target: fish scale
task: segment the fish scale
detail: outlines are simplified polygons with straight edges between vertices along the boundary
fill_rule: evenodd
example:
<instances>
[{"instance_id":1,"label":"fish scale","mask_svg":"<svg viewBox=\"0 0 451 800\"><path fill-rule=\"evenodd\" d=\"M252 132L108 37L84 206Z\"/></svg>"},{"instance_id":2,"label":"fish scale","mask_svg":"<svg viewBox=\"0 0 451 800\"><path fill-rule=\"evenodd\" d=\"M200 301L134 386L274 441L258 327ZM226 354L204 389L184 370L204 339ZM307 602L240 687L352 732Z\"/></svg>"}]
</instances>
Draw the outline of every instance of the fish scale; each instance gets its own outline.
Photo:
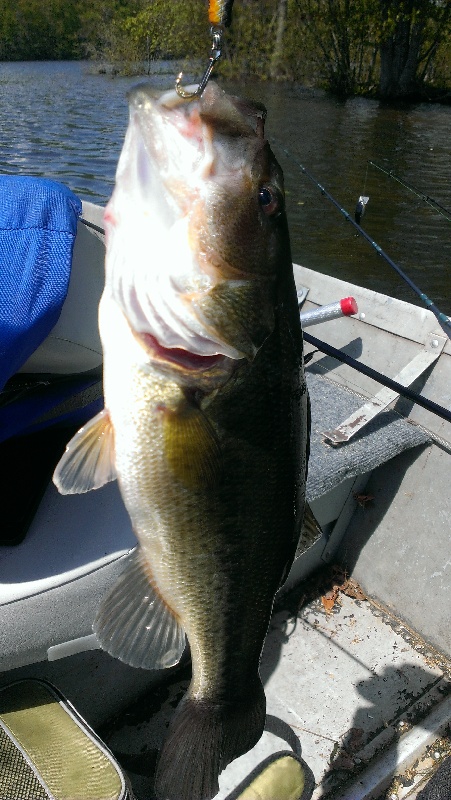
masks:
<instances>
[{"instance_id":1,"label":"fish scale","mask_svg":"<svg viewBox=\"0 0 451 800\"><path fill-rule=\"evenodd\" d=\"M308 400L303 372L302 339L286 221L282 172L263 135L262 107L231 98L210 82L200 98L184 103L175 93L156 99L144 84L130 93L130 122L117 171L116 186L105 216L107 235L106 282L98 314L103 347L105 410L73 438L55 473L55 482L62 492L88 491L116 477L138 541L118 582L102 601L93 628L103 649L136 668L159 669L177 664L189 640L192 664L192 683L175 713L158 762L155 790L159 800L210 800L218 791L218 775L228 763L251 748L263 733L266 704L258 667L275 595L293 560L303 520L308 432Z\"/></svg>"}]
</instances>

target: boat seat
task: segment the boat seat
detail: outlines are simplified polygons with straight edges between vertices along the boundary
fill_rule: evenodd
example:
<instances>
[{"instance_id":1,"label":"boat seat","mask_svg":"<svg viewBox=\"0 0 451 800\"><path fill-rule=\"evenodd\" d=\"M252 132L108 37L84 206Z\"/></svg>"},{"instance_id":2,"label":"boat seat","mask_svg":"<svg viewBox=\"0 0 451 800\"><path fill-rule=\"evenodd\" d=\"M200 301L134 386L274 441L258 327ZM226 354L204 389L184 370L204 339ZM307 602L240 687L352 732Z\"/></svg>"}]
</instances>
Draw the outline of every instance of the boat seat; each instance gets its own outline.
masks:
<instances>
[{"instance_id":1,"label":"boat seat","mask_svg":"<svg viewBox=\"0 0 451 800\"><path fill-rule=\"evenodd\" d=\"M97 309L103 285L104 245L95 233L79 223L84 203L65 186L50 180L20 176L0 176L0 349L0 441L54 424L55 420L81 424L100 410L102 352L97 326Z\"/></svg>"},{"instance_id":2,"label":"boat seat","mask_svg":"<svg viewBox=\"0 0 451 800\"><path fill-rule=\"evenodd\" d=\"M403 451L427 443L430 439L425 432L392 409L381 412L355 434L350 440L333 446L326 434L361 407L364 397L345 388L329 377L322 374L314 363L306 368L306 377L311 403L311 421L310 452L306 496L316 521L317 526L305 525L298 545L295 562L286 584L287 589L309 571L309 564L315 565L317 556L324 562L330 562L333 558L356 507L359 497L365 498L364 489L373 470L394 458ZM302 563L300 558L306 551L310 551L309 559Z\"/></svg>"},{"instance_id":3,"label":"boat seat","mask_svg":"<svg viewBox=\"0 0 451 800\"><path fill-rule=\"evenodd\" d=\"M0 488L0 498L4 515L0 544L22 541L56 464L73 432L102 409L103 403L101 346L97 326L97 310L104 279L104 242L79 222L84 205L75 194L61 184L46 179L0 175L0 462L7 466ZM42 431L48 428L52 430L43 436Z\"/></svg>"},{"instance_id":4,"label":"boat seat","mask_svg":"<svg viewBox=\"0 0 451 800\"><path fill-rule=\"evenodd\" d=\"M48 180L21 176L0 176L0 259L1 263L0 282L0 390L18 370L46 337L56 324L68 290L73 250L77 229L77 221L83 207L79 198L63 185Z\"/></svg>"},{"instance_id":5,"label":"boat seat","mask_svg":"<svg viewBox=\"0 0 451 800\"><path fill-rule=\"evenodd\" d=\"M392 409L382 412L370 422L351 440L337 446L333 446L325 440L325 432L333 429L347 417L361 406L364 399L361 395L350 391L317 371L315 364L306 368L306 376L311 402L311 436L307 488L307 499L311 502L327 494L348 479L368 473L405 450L429 442L429 437L425 432Z\"/></svg>"},{"instance_id":6,"label":"boat seat","mask_svg":"<svg viewBox=\"0 0 451 800\"><path fill-rule=\"evenodd\" d=\"M58 320L52 330L22 366L18 372L28 374L49 373L56 375L66 375L82 373L93 369L102 365L102 348L98 328L98 306L104 286L105 237L102 231L103 219L103 208L82 200L82 215L78 220L73 252L68 290Z\"/></svg>"}]
</instances>

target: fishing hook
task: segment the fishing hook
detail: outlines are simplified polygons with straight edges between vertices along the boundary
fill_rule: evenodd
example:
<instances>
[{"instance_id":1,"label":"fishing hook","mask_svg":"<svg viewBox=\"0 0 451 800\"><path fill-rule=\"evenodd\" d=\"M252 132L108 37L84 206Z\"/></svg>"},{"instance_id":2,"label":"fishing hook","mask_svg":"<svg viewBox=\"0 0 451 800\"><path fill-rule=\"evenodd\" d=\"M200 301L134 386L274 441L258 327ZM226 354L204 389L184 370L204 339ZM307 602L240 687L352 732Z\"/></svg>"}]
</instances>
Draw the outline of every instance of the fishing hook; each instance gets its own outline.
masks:
<instances>
[{"instance_id":1,"label":"fishing hook","mask_svg":"<svg viewBox=\"0 0 451 800\"><path fill-rule=\"evenodd\" d=\"M222 27L212 26L211 28L212 42L208 64L196 90L192 92L184 90L180 85L183 74L183 72L180 72L175 83L175 88L178 95L184 99L191 99L196 97L200 97L205 89L213 69L216 63L221 57L222 41L223 30Z\"/></svg>"}]
</instances>

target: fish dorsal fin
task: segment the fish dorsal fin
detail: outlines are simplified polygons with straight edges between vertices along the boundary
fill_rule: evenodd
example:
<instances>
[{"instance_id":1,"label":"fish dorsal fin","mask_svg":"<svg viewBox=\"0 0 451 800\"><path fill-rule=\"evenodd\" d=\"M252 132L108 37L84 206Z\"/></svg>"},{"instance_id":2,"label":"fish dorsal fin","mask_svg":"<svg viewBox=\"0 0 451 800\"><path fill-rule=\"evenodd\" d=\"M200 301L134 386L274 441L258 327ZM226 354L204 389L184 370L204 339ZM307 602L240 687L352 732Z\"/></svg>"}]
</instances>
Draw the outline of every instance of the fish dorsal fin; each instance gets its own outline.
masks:
<instances>
[{"instance_id":1,"label":"fish dorsal fin","mask_svg":"<svg viewBox=\"0 0 451 800\"><path fill-rule=\"evenodd\" d=\"M163 434L166 458L176 478L185 486L191 489L210 487L214 486L219 480L222 474L222 452L215 432L206 415L195 405L187 401L181 404L176 411L164 410Z\"/></svg>"},{"instance_id":2,"label":"fish dorsal fin","mask_svg":"<svg viewBox=\"0 0 451 800\"><path fill-rule=\"evenodd\" d=\"M101 604L93 626L93 630L102 648L111 655L134 667L149 669L160 669L170 667L178 663L185 648L186 642L184 630L151 582L153 580L149 565L138 546L129 556L127 565L116 583Z\"/></svg>"},{"instance_id":3,"label":"fish dorsal fin","mask_svg":"<svg viewBox=\"0 0 451 800\"><path fill-rule=\"evenodd\" d=\"M310 504L306 501L305 506L303 524L304 531L309 534L310 538L319 538L322 533L322 529L317 520L311 508Z\"/></svg>"},{"instance_id":4,"label":"fish dorsal fin","mask_svg":"<svg viewBox=\"0 0 451 800\"><path fill-rule=\"evenodd\" d=\"M53 481L61 494L81 494L100 487L107 483L116 479L116 473L114 459L114 433L108 412L104 409L77 432L67 445L66 450L55 469Z\"/></svg>"},{"instance_id":5,"label":"fish dorsal fin","mask_svg":"<svg viewBox=\"0 0 451 800\"><path fill-rule=\"evenodd\" d=\"M290 559L286 566L285 571L282 577L281 586L283 585L288 577L294 559L296 559L319 539L323 534L322 528L316 519L309 503L305 501L304 511L301 529L294 556L295 557Z\"/></svg>"},{"instance_id":6,"label":"fish dorsal fin","mask_svg":"<svg viewBox=\"0 0 451 800\"><path fill-rule=\"evenodd\" d=\"M312 545L322 536L323 532L308 502L305 503L304 516L300 536L296 552L296 557L300 555L303 551L307 549Z\"/></svg>"}]
</instances>

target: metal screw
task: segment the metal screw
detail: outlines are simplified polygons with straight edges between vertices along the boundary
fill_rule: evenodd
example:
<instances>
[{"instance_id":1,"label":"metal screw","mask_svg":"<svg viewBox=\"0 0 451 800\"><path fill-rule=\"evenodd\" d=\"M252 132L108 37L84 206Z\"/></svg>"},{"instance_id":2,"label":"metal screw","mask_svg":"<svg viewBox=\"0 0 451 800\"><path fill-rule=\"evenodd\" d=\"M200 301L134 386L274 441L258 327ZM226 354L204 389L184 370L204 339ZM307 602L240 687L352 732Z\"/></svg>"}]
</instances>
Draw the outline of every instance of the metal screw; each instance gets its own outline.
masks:
<instances>
[{"instance_id":1,"label":"metal screw","mask_svg":"<svg viewBox=\"0 0 451 800\"><path fill-rule=\"evenodd\" d=\"M366 316L364 312L361 312L359 315L359 319L362 320L364 320Z\"/></svg>"},{"instance_id":2,"label":"metal screw","mask_svg":"<svg viewBox=\"0 0 451 800\"><path fill-rule=\"evenodd\" d=\"M439 341L437 339L433 339L431 342L431 346L434 348L438 347L439 345Z\"/></svg>"}]
</instances>

